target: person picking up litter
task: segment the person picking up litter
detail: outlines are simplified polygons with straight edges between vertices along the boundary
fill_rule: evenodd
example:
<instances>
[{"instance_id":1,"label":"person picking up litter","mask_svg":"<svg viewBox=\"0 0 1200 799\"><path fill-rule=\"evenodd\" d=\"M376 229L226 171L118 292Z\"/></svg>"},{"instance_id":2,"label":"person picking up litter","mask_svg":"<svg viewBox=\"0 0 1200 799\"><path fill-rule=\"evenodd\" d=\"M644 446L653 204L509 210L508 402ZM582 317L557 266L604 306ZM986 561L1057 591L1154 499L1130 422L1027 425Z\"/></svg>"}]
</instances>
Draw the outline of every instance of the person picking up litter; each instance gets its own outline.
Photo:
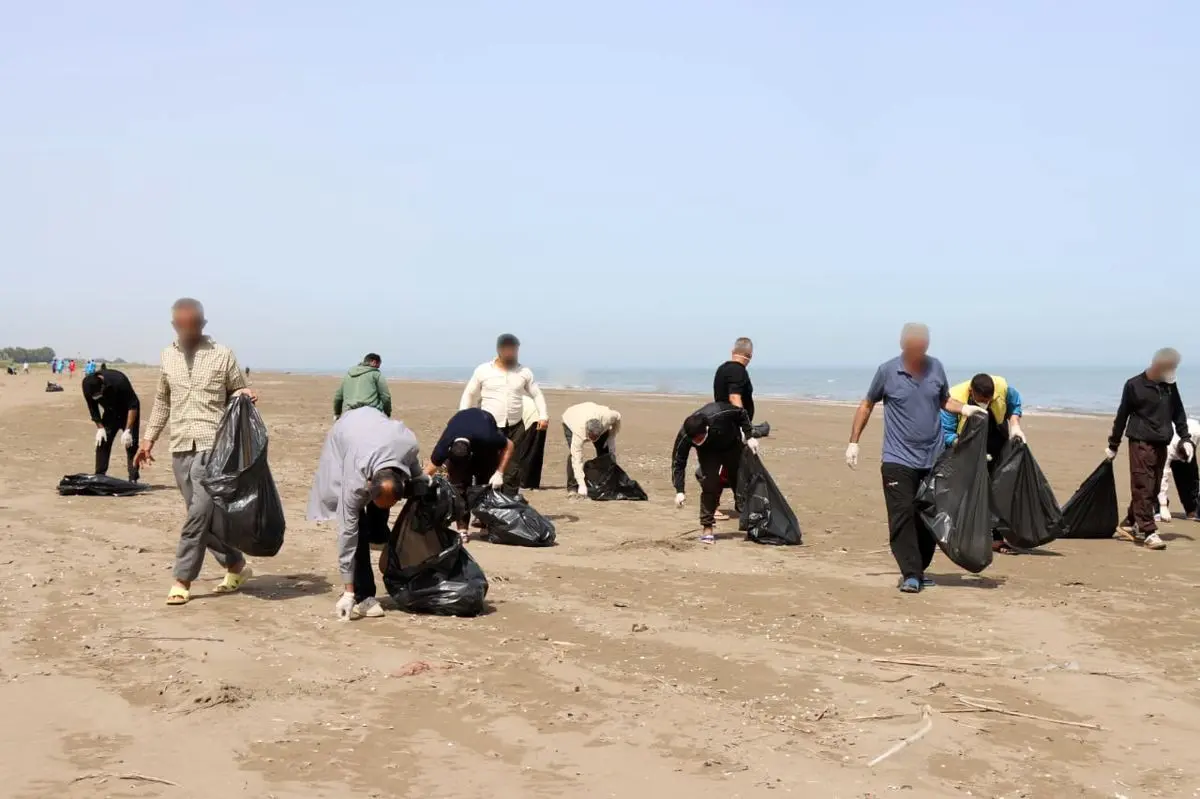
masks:
<instances>
[{"instance_id":1,"label":"person picking up litter","mask_svg":"<svg viewBox=\"0 0 1200 799\"><path fill-rule=\"evenodd\" d=\"M457 412L451 417L433 450L425 473L432 477L444 464L450 482L464 500L464 512L456 521L458 531L464 542L468 540L468 527L469 513L466 509L467 490L474 485L487 485L496 490L503 488L503 475L515 451L515 444L500 430L492 414L479 408L468 408Z\"/></svg>"},{"instance_id":2,"label":"person picking up litter","mask_svg":"<svg viewBox=\"0 0 1200 799\"><path fill-rule=\"evenodd\" d=\"M567 469L567 491L576 491L580 497L587 497L588 493L583 465L583 449L585 441L592 444L598 456L607 454L616 459L616 437L620 431L621 415L615 410L593 402L584 402L569 407L562 415L563 429L569 451Z\"/></svg>"},{"instance_id":3,"label":"person picking up litter","mask_svg":"<svg viewBox=\"0 0 1200 799\"><path fill-rule=\"evenodd\" d=\"M672 452L672 481L677 493L675 499L676 507L682 507L686 500L684 488L686 468L690 451L696 448L699 465L697 476L701 487L700 511L701 543L715 543L713 527L722 491L721 469L724 468L731 486L736 486L742 451L747 445L755 455L758 450L758 440L752 437L752 428L749 416L745 409L729 403L714 402L706 405L686 418L677 436Z\"/></svg>"}]
</instances>

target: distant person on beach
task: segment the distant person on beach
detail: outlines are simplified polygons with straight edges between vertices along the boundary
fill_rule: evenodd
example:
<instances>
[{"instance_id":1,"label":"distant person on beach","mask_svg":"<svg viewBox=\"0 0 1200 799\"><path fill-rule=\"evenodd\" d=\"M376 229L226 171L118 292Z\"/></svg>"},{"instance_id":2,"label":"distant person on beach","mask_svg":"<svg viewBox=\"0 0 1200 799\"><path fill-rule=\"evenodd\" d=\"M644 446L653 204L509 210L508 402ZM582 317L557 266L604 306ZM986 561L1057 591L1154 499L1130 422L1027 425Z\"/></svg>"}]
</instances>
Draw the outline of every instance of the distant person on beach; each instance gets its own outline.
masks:
<instances>
[{"instance_id":1,"label":"distant person on beach","mask_svg":"<svg viewBox=\"0 0 1200 799\"><path fill-rule=\"evenodd\" d=\"M76 369L76 362L73 358L69 363L69 378L73 379Z\"/></svg>"},{"instance_id":2,"label":"distant person on beach","mask_svg":"<svg viewBox=\"0 0 1200 799\"><path fill-rule=\"evenodd\" d=\"M25 376L29 374L29 366L28 362L23 362L22 367L22 372Z\"/></svg>"},{"instance_id":3,"label":"distant person on beach","mask_svg":"<svg viewBox=\"0 0 1200 799\"><path fill-rule=\"evenodd\" d=\"M311 521L338 520L338 565L344 592L335 605L335 616L341 621L382 617L385 613L376 599L376 585L370 545L386 543L390 530L388 520L391 508L402 499L409 481L421 473L416 436L402 422L389 419L374 407L361 407L347 412L334 424L325 440L310 494L307 515Z\"/></svg>"},{"instance_id":4,"label":"distant person on beach","mask_svg":"<svg viewBox=\"0 0 1200 799\"><path fill-rule=\"evenodd\" d=\"M900 338L901 354L879 366L863 400L856 410L845 458L848 466L857 468L859 456L859 441L876 404L884 403L884 424L881 475L889 525L890 548L901 572L899 587L903 593L918 593L931 582L924 576L937 547L935 537L917 518L916 499L921 482L929 473L943 446L940 411L969 416L985 411L981 406L965 404L951 396L948 382L941 361L927 355L930 333L924 324L910 323L903 327Z\"/></svg>"},{"instance_id":5,"label":"distant person on beach","mask_svg":"<svg viewBox=\"0 0 1200 799\"><path fill-rule=\"evenodd\" d=\"M1125 518L1118 527L1116 535L1121 539L1143 545L1146 549L1161 550L1166 548L1166 542L1159 536L1154 516L1154 503L1159 492L1168 458L1168 448L1176 434L1179 440L1178 447L1185 462L1193 461L1195 454L1194 443L1189 432L1184 406L1176 383L1176 371L1181 359L1179 353L1170 347L1155 352L1150 367L1126 381L1106 451L1106 458L1115 459L1123 435L1128 439L1131 488L1131 502Z\"/></svg>"},{"instance_id":6,"label":"distant person on beach","mask_svg":"<svg viewBox=\"0 0 1200 799\"><path fill-rule=\"evenodd\" d=\"M1024 442L1026 438L1020 423L1022 412L1021 395L1002 377L979 373L970 380L950 388L950 397L963 404L983 408L988 411L988 431L986 448L989 474L999 465L1001 452L1006 442L1011 438ZM963 414L942 410L940 414L944 445L950 447L955 445L966 420ZM1001 527L993 530L993 550L999 553L1013 554L1014 550L1005 542Z\"/></svg>"},{"instance_id":7,"label":"distant person on beach","mask_svg":"<svg viewBox=\"0 0 1200 799\"><path fill-rule=\"evenodd\" d=\"M459 411L451 417L433 450L425 474L432 476L441 467L446 466L448 479L465 501L470 487L487 485L498 490L503 487L503 475L514 456L515 444L499 429L493 415L479 408L468 408ZM460 519L456 520L459 532L465 542L468 538L469 512L464 511Z\"/></svg>"},{"instance_id":8,"label":"distant person on beach","mask_svg":"<svg viewBox=\"0 0 1200 799\"><path fill-rule=\"evenodd\" d=\"M251 374L251 370L249 366L246 366L244 372L245 370L245 375L248 379L249 378Z\"/></svg>"},{"instance_id":9,"label":"distant person on beach","mask_svg":"<svg viewBox=\"0 0 1200 799\"><path fill-rule=\"evenodd\" d=\"M714 528L715 516L723 489L721 475L722 469L729 477L730 485L735 486L744 447L748 446L757 454L758 440L751 437L752 429L748 414L745 410L730 403L714 402L704 406L686 418L676 438L672 453L672 482L676 490L675 507L682 507L685 502L685 473L690 452L693 448L697 451L698 467L697 477L701 489L700 508L701 542L710 544L715 542Z\"/></svg>"},{"instance_id":10,"label":"distant person on beach","mask_svg":"<svg viewBox=\"0 0 1200 799\"><path fill-rule=\"evenodd\" d=\"M392 400L386 380L380 372L381 358L378 354L368 353L358 365L351 367L333 396L333 410L335 419L340 417L343 413L361 407L373 407L389 417L392 413Z\"/></svg>"},{"instance_id":11,"label":"distant person on beach","mask_svg":"<svg viewBox=\"0 0 1200 799\"><path fill-rule=\"evenodd\" d=\"M755 411L752 383L747 368L753 356L753 345L751 339L742 336L735 341L730 358L717 369L714 378L714 401L731 403L746 410L749 417L753 422Z\"/></svg>"},{"instance_id":12,"label":"distant person on beach","mask_svg":"<svg viewBox=\"0 0 1200 799\"><path fill-rule=\"evenodd\" d=\"M1157 521L1172 522L1172 516L1169 503L1169 484L1172 474L1186 519L1194 521L1199 520L1198 513L1200 509L1200 471L1194 452L1190 458L1176 431L1168 448L1167 458L1169 469L1164 469L1158 497L1159 510L1155 517ZM1194 444L1200 434L1200 421L1188 418L1187 428Z\"/></svg>"},{"instance_id":13,"label":"distant person on beach","mask_svg":"<svg viewBox=\"0 0 1200 799\"><path fill-rule=\"evenodd\" d=\"M101 374L86 375L80 382L90 417L96 427L95 445L96 451L94 474L107 475L112 449L119 435L122 447L125 451L129 481L136 482L141 475L135 460L140 424L140 401L129 380L122 372L111 370Z\"/></svg>"},{"instance_id":14,"label":"distant person on beach","mask_svg":"<svg viewBox=\"0 0 1200 799\"><path fill-rule=\"evenodd\" d=\"M213 588L215 593L235 593L253 573L242 554L215 533L212 526L213 502L201 482L216 432L230 398L244 394L257 401L256 393L247 387L233 352L204 335L206 321L202 304L193 298L181 298L172 305L172 323L178 338L162 351L160 371L152 414L133 465L140 467L154 462L153 447L170 421L170 446L174 476L187 510L176 553L173 585L166 600L168 605L184 605L189 601L191 583L198 578L207 548L227 571L222 581Z\"/></svg>"},{"instance_id":15,"label":"distant person on beach","mask_svg":"<svg viewBox=\"0 0 1200 799\"><path fill-rule=\"evenodd\" d=\"M584 402L569 407L562 415L563 430L569 450L567 468L567 491L577 491L579 496L587 497L588 493L583 466L584 442L590 442L593 446L597 456L607 454L616 459L616 438L620 431L621 421L620 413L608 407L592 402Z\"/></svg>"},{"instance_id":16,"label":"distant person on beach","mask_svg":"<svg viewBox=\"0 0 1200 799\"><path fill-rule=\"evenodd\" d=\"M523 418L522 397L529 396L535 404L538 414L537 429L546 430L549 418L544 396L530 369L519 363L519 340L513 334L502 334L497 341L497 358L478 366L467 384L460 400L460 410L479 406L492 415L501 431L516 447L520 447L526 428ZM519 459L510 459L501 490L508 495L517 497L521 484L521 464Z\"/></svg>"}]
</instances>

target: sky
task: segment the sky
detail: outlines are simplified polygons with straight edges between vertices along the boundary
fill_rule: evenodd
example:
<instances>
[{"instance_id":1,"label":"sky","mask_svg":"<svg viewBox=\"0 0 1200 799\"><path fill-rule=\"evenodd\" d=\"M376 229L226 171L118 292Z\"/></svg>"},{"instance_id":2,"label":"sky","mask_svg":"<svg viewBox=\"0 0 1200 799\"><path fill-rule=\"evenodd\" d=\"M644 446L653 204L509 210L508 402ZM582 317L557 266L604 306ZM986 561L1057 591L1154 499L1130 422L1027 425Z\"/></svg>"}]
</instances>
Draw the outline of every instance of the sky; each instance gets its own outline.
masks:
<instances>
[{"instance_id":1,"label":"sky","mask_svg":"<svg viewBox=\"0 0 1200 799\"><path fill-rule=\"evenodd\" d=\"M349 365L374 349L392 366L467 366L488 358L500 331L520 335L526 363L558 367L674 367L712 364L739 334L754 337L759 366L865 365L892 356L904 321L928 322L936 355L959 365L1143 365L1156 347L1172 345L1200 360L1195 278L1200 236L1200 49L1200 4L1183 1L827 2L759 0L574 3L546 0L499 2L70 2L4 3L0 40L0 346L53 346L63 354L151 361L170 339L169 307L178 296L204 301L212 335L259 369Z\"/></svg>"}]
</instances>

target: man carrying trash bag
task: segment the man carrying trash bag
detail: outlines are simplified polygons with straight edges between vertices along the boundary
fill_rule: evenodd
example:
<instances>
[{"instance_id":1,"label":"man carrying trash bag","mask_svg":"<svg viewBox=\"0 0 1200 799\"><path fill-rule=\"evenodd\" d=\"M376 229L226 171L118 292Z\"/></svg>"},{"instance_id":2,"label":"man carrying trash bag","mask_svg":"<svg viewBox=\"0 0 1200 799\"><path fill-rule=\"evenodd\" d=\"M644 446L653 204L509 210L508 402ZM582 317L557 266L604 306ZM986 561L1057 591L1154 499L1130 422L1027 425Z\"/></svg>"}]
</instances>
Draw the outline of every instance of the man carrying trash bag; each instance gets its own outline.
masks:
<instances>
[{"instance_id":1,"label":"man carrying trash bag","mask_svg":"<svg viewBox=\"0 0 1200 799\"><path fill-rule=\"evenodd\" d=\"M515 451L515 445L499 428L491 414L479 408L469 408L459 411L451 417L433 450L425 474L432 477L442 465L446 467L448 480L462 499L460 516L454 520L464 544L469 538L468 523L470 515L465 503L470 488L485 485L498 490L502 487L504 474Z\"/></svg>"},{"instance_id":2,"label":"man carrying trash bag","mask_svg":"<svg viewBox=\"0 0 1200 799\"><path fill-rule=\"evenodd\" d=\"M950 397L965 406L981 408L987 410L987 456L989 473L993 472L1000 463L1001 454L1009 440L1026 442L1026 437L1020 422L1022 415L1022 403L1020 393L1002 377L979 373L971 379L950 388ZM968 417L962 414L943 409L940 414L944 445L949 448L955 445ZM1002 528L998 525L993 530L993 551L1012 555L1013 550L1005 541Z\"/></svg>"},{"instance_id":3,"label":"man carrying trash bag","mask_svg":"<svg viewBox=\"0 0 1200 799\"><path fill-rule=\"evenodd\" d=\"M416 436L401 421L389 419L377 408L365 406L344 413L331 429L324 443L309 499L307 519L314 521L338 520L338 562L344 593L335 605L335 616L342 621L383 616L384 612L375 597L376 586L370 548L371 543L384 543L389 535L388 516L392 507L403 498L412 479L421 474Z\"/></svg>"},{"instance_id":4,"label":"man carrying trash bag","mask_svg":"<svg viewBox=\"0 0 1200 799\"><path fill-rule=\"evenodd\" d=\"M723 488L721 474L722 468L728 474L730 484L736 487L743 448L747 447L756 455L759 448L747 411L730 403L714 402L706 405L686 418L676 438L672 455L672 481L677 493L675 500L676 507L682 507L685 501L685 473L691 449L696 449L699 465L697 475L701 488L700 510L701 542L710 544L715 542L714 528L716 512Z\"/></svg>"}]
</instances>

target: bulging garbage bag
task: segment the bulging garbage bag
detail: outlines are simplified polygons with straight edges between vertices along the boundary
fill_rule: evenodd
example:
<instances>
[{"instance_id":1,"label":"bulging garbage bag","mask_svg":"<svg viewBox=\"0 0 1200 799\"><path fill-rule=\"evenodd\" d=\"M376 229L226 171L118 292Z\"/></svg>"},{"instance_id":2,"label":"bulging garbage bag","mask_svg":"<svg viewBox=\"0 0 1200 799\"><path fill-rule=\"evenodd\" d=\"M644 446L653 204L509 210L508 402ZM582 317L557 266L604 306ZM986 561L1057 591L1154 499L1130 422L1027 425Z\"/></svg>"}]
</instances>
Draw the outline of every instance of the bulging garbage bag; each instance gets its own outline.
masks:
<instances>
[{"instance_id":1,"label":"bulging garbage bag","mask_svg":"<svg viewBox=\"0 0 1200 799\"><path fill-rule=\"evenodd\" d=\"M436 477L428 488L407 500L392 528L390 537L381 554L379 565L387 591L400 609L407 612L439 615L476 616L484 611L489 584L483 571L463 546L460 536L451 526L460 513L463 501L445 478Z\"/></svg>"},{"instance_id":2,"label":"bulging garbage bag","mask_svg":"<svg viewBox=\"0 0 1200 799\"><path fill-rule=\"evenodd\" d=\"M513 457L517 458L521 469L521 488L536 489L540 488L544 459L544 454L547 438L547 430L534 427L526 430L524 434L520 439Z\"/></svg>"},{"instance_id":3,"label":"bulging garbage bag","mask_svg":"<svg viewBox=\"0 0 1200 799\"><path fill-rule=\"evenodd\" d=\"M644 501L649 498L637 481L633 480L617 463L611 454L605 453L585 462L583 466L588 497L598 501L621 500Z\"/></svg>"},{"instance_id":4,"label":"bulging garbage bag","mask_svg":"<svg viewBox=\"0 0 1200 799\"><path fill-rule=\"evenodd\" d=\"M482 523L487 541L499 544L540 547L554 545L556 533L554 524L536 511L523 499L511 497L487 486L468 490L470 511Z\"/></svg>"},{"instance_id":5,"label":"bulging garbage bag","mask_svg":"<svg viewBox=\"0 0 1200 799\"><path fill-rule=\"evenodd\" d=\"M128 496L140 493L148 489L146 485L103 475L87 474L74 474L63 477L57 487L58 494L66 496Z\"/></svg>"},{"instance_id":6,"label":"bulging garbage bag","mask_svg":"<svg viewBox=\"0 0 1200 799\"><path fill-rule=\"evenodd\" d=\"M228 406L218 427L213 447L204 466L204 475L200 481L214 502L213 528L228 543L246 554L257 557L271 557L278 553L283 544L286 524L282 504L268 465L268 436L266 426L250 398L239 394Z\"/></svg>"},{"instance_id":7,"label":"bulging garbage bag","mask_svg":"<svg viewBox=\"0 0 1200 799\"><path fill-rule=\"evenodd\" d=\"M934 535L941 549L956 564L973 573L980 573L992 563L992 516L990 506L990 491L986 457L987 422L981 413L968 418L955 446L941 455L919 489L917 500L921 519Z\"/></svg>"},{"instance_id":8,"label":"bulging garbage bag","mask_svg":"<svg viewBox=\"0 0 1200 799\"><path fill-rule=\"evenodd\" d=\"M1073 496L1062 506L1063 521L1066 528L1065 537L1099 539L1112 537L1120 521L1114 471L1111 461L1105 458L1080 486Z\"/></svg>"},{"instance_id":9,"label":"bulging garbage bag","mask_svg":"<svg viewBox=\"0 0 1200 799\"><path fill-rule=\"evenodd\" d=\"M760 458L745 447L742 454L738 474L738 484L736 491L741 508L739 520L739 529L745 531L747 539L761 544L778 545L800 545L802 541L801 527L794 513Z\"/></svg>"},{"instance_id":10,"label":"bulging garbage bag","mask_svg":"<svg viewBox=\"0 0 1200 799\"><path fill-rule=\"evenodd\" d=\"M992 473L991 484L992 506L998 518L1003 522L1001 526L1005 539L1015 547L1030 549L1043 545L1063 536L1063 515L1051 488L1027 445L1018 439L1010 439L1002 451Z\"/></svg>"}]
</instances>

